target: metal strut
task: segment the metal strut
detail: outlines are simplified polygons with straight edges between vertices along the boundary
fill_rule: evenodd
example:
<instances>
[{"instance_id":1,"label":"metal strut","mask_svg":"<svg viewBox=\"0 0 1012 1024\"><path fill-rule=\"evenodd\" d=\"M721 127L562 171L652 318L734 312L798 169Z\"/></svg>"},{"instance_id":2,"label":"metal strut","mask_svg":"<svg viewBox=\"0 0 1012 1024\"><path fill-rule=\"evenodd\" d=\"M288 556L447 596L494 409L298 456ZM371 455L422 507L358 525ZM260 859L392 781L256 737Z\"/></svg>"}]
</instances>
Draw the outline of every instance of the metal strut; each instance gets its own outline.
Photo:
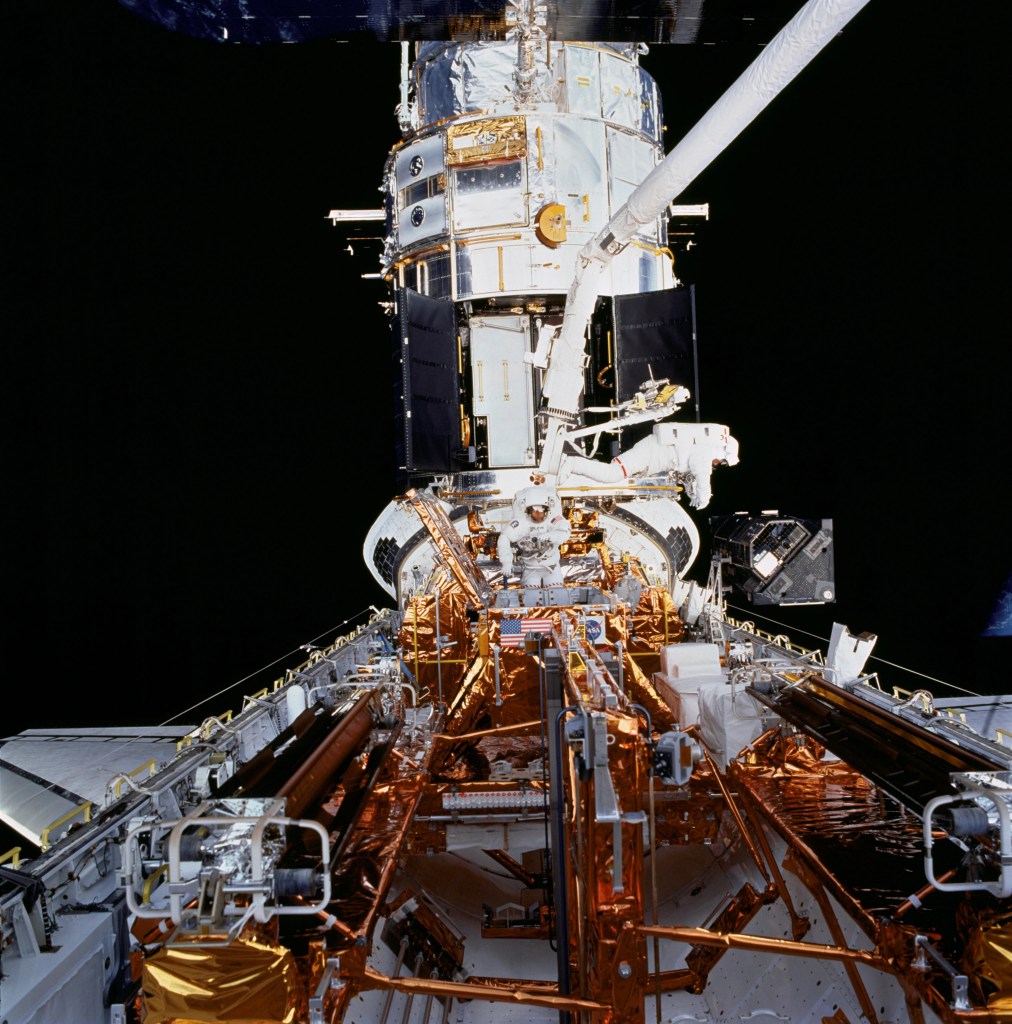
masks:
<instances>
[{"instance_id":1,"label":"metal strut","mask_svg":"<svg viewBox=\"0 0 1012 1024\"><path fill-rule=\"evenodd\" d=\"M406 498L418 515L440 553L442 560L463 589L470 603L479 609L487 606L491 592L491 588L473 557L467 550L461 538L440 503L430 493L418 492L412 488L406 492Z\"/></svg>"}]
</instances>

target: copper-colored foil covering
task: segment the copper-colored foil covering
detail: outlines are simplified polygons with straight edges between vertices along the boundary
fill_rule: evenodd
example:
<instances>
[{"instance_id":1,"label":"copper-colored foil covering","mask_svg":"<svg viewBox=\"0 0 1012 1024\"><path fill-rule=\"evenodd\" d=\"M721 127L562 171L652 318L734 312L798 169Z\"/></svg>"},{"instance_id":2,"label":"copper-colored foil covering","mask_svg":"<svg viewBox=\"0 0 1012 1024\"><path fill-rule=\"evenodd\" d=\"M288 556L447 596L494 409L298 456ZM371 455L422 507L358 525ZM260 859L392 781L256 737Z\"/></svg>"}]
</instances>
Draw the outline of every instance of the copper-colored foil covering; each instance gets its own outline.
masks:
<instances>
[{"instance_id":1,"label":"copper-colored foil covering","mask_svg":"<svg viewBox=\"0 0 1012 1024\"><path fill-rule=\"evenodd\" d=\"M687 787L670 787L655 783L655 805L656 809L655 836L658 845L699 845L717 842L725 812L725 803L717 788L710 767L701 761L696 767Z\"/></svg>"},{"instance_id":2,"label":"copper-colored foil covering","mask_svg":"<svg viewBox=\"0 0 1012 1024\"><path fill-rule=\"evenodd\" d=\"M361 940L370 935L387 897L411 823L417 811L424 784L424 774L420 774L380 783L371 790L366 804L344 848L340 862L333 876L333 898L327 909L341 922L340 930L327 933L327 955L339 957L345 985L333 997L333 1009L325 1008L324 1020L340 1021L360 986L368 953L368 943Z\"/></svg>"},{"instance_id":3,"label":"copper-colored foil covering","mask_svg":"<svg viewBox=\"0 0 1012 1024\"><path fill-rule=\"evenodd\" d=\"M449 702L457 692L471 651L470 631L467 616L467 599L462 589L450 575L443 573L432 589L439 589L439 634L455 642L454 646L444 646L441 657L437 660L436 639L436 601L434 593L420 594L407 604L398 640L404 652L405 660L421 691L436 695L441 685L444 702Z\"/></svg>"},{"instance_id":4,"label":"copper-colored foil covering","mask_svg":"<svg viewBox=\"0 0 1012 1024\"><path fill-rule=\"evenodd\" d=\"M744 932L748 924L762 906L762 897L749 883L745 883L739 891L728 902L710 925L710 930L719 933L733 933ZM712 968L726 951L722 946L699 946L692 947L686 955L686 966L701 979L705 979Z\"/></svg>"},{"instance_id":5,"label":"copper-colored foil covering","mask_svg":"<svg viewBox=\"0 0 1012 1024\"><path fill-rule=\"evenodd\" d=\"M843 762L822 759L823 749L816 743L772 731L755 743L754 748L730 769L739 793L772 822L792 848L785 866L804 876L810 870L850 911L886 955L902 963L913 958L912 935L928 934L938 952L970 978L972 1003L1012 1014L1012 913L996 911L993 899L985 894L959 895L934 891L924 885L922 827L919 817L906 812ZM923 982L945 992L949 983L930 965ZM909 896L921 891L917 906L910 905ZM792 867L794 857L805 867Z\"/></svg>"},{"instance_id":6,"label":"copper-colored foil covering","mask_svg":"<svg viewBox=\"0 0 1012 1024\"><path fill-rule=\"evenodd\" d=\"M616 829L609 823L602 824L595 821L594 781L580 782L572 760L568 766L569 815L580 818L580 841L569 846L568 861L570 959L579 995L608 1004L614 1011L601 1018L602 1023L623 1020L641 1020L642 992L646 977L646 944L634 926L642 919L642 880L643 852L642 831L638 826L620 825L617 837L621 847L621 876L616 875ZM615 738L610 747L609 765L618 803L624 809L638 809L641 791L645 786L645 767L640 758L643 747L639 739L641 723L632 716L608 714L608 735ZM632 970L625 977L615 969L624 961Z\"/></svg>"},{"instance_id":7,"label":"copper-colored foil covering","mask_svg":"<svg viewBox=\"0 0 1012 1024\"><path fill-rule=\"evenodd\" d=\"M812 741L773 735L762 739L733 769L734 781L745 786L757 805L784 830L795 836L842 888L872 917L889 914L924 883L920 819L903 812L857 772L838 760L821 761L822 748Z\"/></svg>"},{"instance_id":8,"label":"copper-colored foil covering","mask_svg":"<svg viewBox=\"0 0 1012 1024\"><path fill-rule=\"evenodd\" d=\"M540 723L543 712L541 662L538 656L522 648L508 647L500 650L498 660L498 695L496 685L496 661L493 650L473 661L459 687L448 711L446 733L450 735L469 735L477 731L502 728L534 723L528 731L540 736ZM441 741L432 766L440 778L467 781L488 777L488 764L485 755L476 752L473 743L455 742L451 739ZM558 615L551 609L525 609L525 616L532 618L545 618L558 627ZM489 616L488 626L493 644L498 643L500 616Z\"/></svg>"},{"instance_id":9,"label":"copper-colored foil covering","mask_svg":"<svg viewBox=\"0 0 1012 1024\"><path fill-rule=\"evenodd\" d=\"M989 1010L1008 1015L1006 1019L1012 1020L1012 909L988 909L977 915L972 912L971 903L963 904L967 935L963 966L969 977L972 986L976 985L979 991L970 993L975 1004L985 1003Z\"/></svg>"},{"instance_id":10,"label":"copper-colored foil covering","mask_svg":"<svg viewBox=\"0 0 1012 1024\"><path fill-rule=\"evenodd\" d=\"M660 669L660 648L668 644L680 642L684 635L685 629L671 595L665 588L647 585L642 573L637 571L633 573L645 583L638 605L628 615L628 627L623 631L627 634L623 639L625 648L647 680ZM609 585L616 583L625 573L626 566L613 562L608 568Z\"/></svg>"},{"instance_id":11,"label":"copper-colored foil covering","mask_svg":"<svg viewBox=\"0 0 1012 1024\"><path fill-rule=\"evenodd\" d=\"M414 814L422 784L421 779L410 778L393 783L377 785L370 793L370 797L348 842L333 881L333 899L328 909L353 931L362 932L384 897L410 817Z\"/></svg>"},{"instance_id":12,"label":"copper-colored foil covering","mask_svg":"<svg viewBox=\"0 0 1012 1024\"><path fill-rule=\"evenodd\" d=\"M470 733L476 729L494 728L539 719L539 663L536 657L513 649L500 652L499 663L499 704L496 698L494 657L489 656L475 673L469 673L467 685L463 687L448 716L447 731L456 734Z\"/></svg>"},{"instance_id":13,"label":"copper-colored foil covering","mask_svg":"<svg viewBox=\"0 0 1012 1024\"><path fill-rule=\"evenodd\" d=\"M659 656L652 654L645 658L637 657L635 652L643 644L634 636L630 638L626 615L622 612L606 615L606 636L610 643L621 642L623 647L623 682L626 693L632 701L647 709L651 717L654 730L663 732L670 728L674 721L674 717L668 705L658 693L650 681L651 676L657 669L648 667L656 661L659 667ZM640 620L630 616L629 622L633 625Z\"/></svg>"},{"instance_id":14,"label":"copper-colored foil covering","mask_svg":"<svg viewBox=\"0 0 1012 1024\"><path fill-rule=\"evenodd\" d=\"M851 777L856 773L844 762L830 759L824 761L825 747L812 739L771 730L756 740L751 749L744 752L739 760L739 764L747 766L750 774L762 777L777 777L797 775L807 775Z\"/></svg>"},{"instance_id":15,"label":"copper-colored foil covering","mask_svg":"<svg viewBox=\"0 0 1012 1024\"><path fill-rule=\"evenodd\" d=\"M241 1022L245 1024L293 1024L304 1017L306 998L293 955L286 948L250 939L240 939L226 946L199 946L163 949L145 961L143 973L144 1024L191 1024L195 1022Z\"/></svg>"},{"instance_id":16,"label":"copper-colored foil covering","mask_svg":"<svg viewBox=\"0 0 1012 1024\"><path fill-rule=\"evenodd\" d=\"M509 763L512 768L518 770L526 769L530 762L536 759L547 760L546 741L538 730L532 735L503 734L484 737L479 741L478 746L482 753L490 762L503 761Z\"/></svg>"},{"instance_id":17,"label":"copper-colored foil covering","mask_svg":"<svg viewBox=\"0 0 1012 1024\"><path fill-rule=\"evenodd\" d=\"M566 559L576 558L589 555L594 548L602 546L602 536L600 527L598 510L574 503L565 514L571 525L570 539L561 545L560 550L564 565ZM603 572L603 568L598 573L598 577Z\"/></svg>"}]
</instances>

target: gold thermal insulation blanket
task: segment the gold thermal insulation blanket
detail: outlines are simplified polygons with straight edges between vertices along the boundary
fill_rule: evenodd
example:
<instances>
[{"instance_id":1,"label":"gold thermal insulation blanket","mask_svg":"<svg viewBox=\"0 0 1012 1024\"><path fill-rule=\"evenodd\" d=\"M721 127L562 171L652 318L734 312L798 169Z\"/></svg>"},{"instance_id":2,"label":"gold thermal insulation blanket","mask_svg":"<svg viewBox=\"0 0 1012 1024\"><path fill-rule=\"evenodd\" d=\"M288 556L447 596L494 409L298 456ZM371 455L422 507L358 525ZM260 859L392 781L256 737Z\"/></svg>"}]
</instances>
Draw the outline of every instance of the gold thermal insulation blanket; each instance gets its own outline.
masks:
<instances>
[{"instance_id":1,"label":"gold thermal insulation blanket","mask_svg":"<svg viewBox=\"0 0 1012 1024\"><path fill-rule=\"evenodd\" d=\"M772 730L754 743L752 749L732 765L730 774L740 793L776 827L799 859L813 871L862 924L866 932L885 944L883 927L901 928L935 936L934 945L952 964L962 960L962 942L955 940L954 904L940 893L927 891L915 907L908 903L909 896L924 887L922 823L917 816L904 810L844 762L826 756L820 744Z\"/></svg>"},{"instance_id":2,"label":"gold thermal insulation blanket","mask_svg":"<svg viewBox=\"0 0 1012 1024\"><path fill-rule=\"evenodd\" d=\"M654 730L662 732L670 728L674 721L673 713L649 680L656 668L650 669L649 675L645 669L655 662L659 667L659 657L652 652L646 662L635 654L636 647L648 648L646 642L633 642L630 637L625 614L620 612L606 615L606 635L610 643L621 641L624 652L624 687L627 695L634 702L646 708L651 717ZM656 613L643 619L653 621L647 632L656 639L660 635Z\"/></svg>"},{"instance_id":3,"label":"gold thermal insulation blanket","mask_svg":"<svg viewBox=\"0 0 1012 1024\"><path fill-rule=\"evenodd\" d=\"M778 763L771 764L755 749L735 768L734 775L753 796L755 804L764 809L817 858L818 862L870 916L889 915L924 884L921 827L918 817L903 813L892 801L884 800L878 789L844 763L834 759L820 760L820 747L809 741L790 752L791 741L781 740L777 745Z\"/></svg>"},{"instance_id":4,"label":"gold thermal insulation blanket","mask_svg":"<svg viewBox=\"0 0 1012 1024\"><path fill-rule=\"evenodd\" d=\"M725 813L725 805L710 768L704 761L695 767L688 785L681 787L670 787L655 782L655 834L658 845L708 845L717 843Z\"/></svg>"},{"instance_id":5,"label":"gold thermal insulation blanket","mask_svg":"<svg viewBox=\"0 0 1012 1024\"><path fill-rule=\"evenodd\" d=\"M537 655L527 652L523 646L501 648L498 660L498 695L496 684L496 659L492 651L475 659L468 668L464 679L450 707L445 730L448 734L468 733L477 728L498 728L541 718L543 707L541 692L541 664ZM525 611L525 620L539 619L558 628L557 615L552 609L534 608ZM502 619L498 618L490 622L493 643L499 643Z\"/></svg>"},{"instance_id":6,"label":"gold thermal insulation blanket","mask_svg":"<svg viewBox=\"0 0 1012 1024\"><path fill-rule=\"evenodd\" d=\"M608 616L608 640L622 639L626 651L647 680L660 669L660 648L666 645L681 642L686 630L671 596L665 588L645 585L635 608L627 615ZM622 578L613 571L609 573L609 582ZM620 621L628 622L626 626L619 626Z\"/></svg>"},{"instance_id":7,"label":"gold thermal insulation blanket","mask_svg":"<svg viewBox=\"0 0 1012 1024\"><path fill-rule=\"evenodd\" d=\"M143 1024L205 1024L296 1024L305 1009L305 994L294 958L288 949L259 941L240 939L226 946L195 945L191 948L178 947L163 949L144 963L142 987L144 1009Z\"/></svg>"},{"instance_id":8,"label":"gold thermal insulation blanket","mask_svg":"<svg viewBox=\"0 0 1012 1024\"><path fill-rule=\"evenodd\" d=\"M988 1009L994 1013L1001 1013L1004 1019L1012 1019L1012 910L1005 908L986 910L978 916L973 911L968 901L962 907L965 917L964 925L969 932L962 966L978 991L970 993L975 1002L985 1002Z\"/></svg>"},{"instance_id":9,"label":"gold thermal insulation blanket","mask_svg":"<svg viewBox=\"0 0 1012 1024\"><path fill-rule=\"evenodd\" d=\"M347 841L333 879L333 898L328 909L352 931L364 930L384 898L398 854L418 801L423 781L420 777L400 780L374 787L354 829Z\"/></svg>"},{"instance_id":10,"label":"gold thermal insulation blanket","mask_svg":"<svg viewBox=\"0 0 1012 1024\"><path fill-rule=\"evenodd\" d=\"M452 646L447 645L437 654L437 601L434 592L416 596L407 605L398 638L405 655L405 659L421 690L434 694L441 690L443 700L449 703L457 692L469 658L471 645L467 615L467 599L460 586L445 573L438 583L438 635L454 642Z\"/></svg>"},{"instance_id":11,"label":"gold thermal insulation blanket","mask_svg":"<svg viewBox=\"0 0 1012 1024\"><path fill-rule=\"evenodd\" d=\"M526 154L526 118L521 115L507 115L499 117L489 118L449 126L447 130L448 151L446 161L448 166L461 166L520 157Z\"/></svg>"},{"instance_id":12,"label":"gold thermal insulation blanket","mask_svg":"<svg viewBox=\"0 0 1012 1024\"><path fill-rule=\"evenodd\" d=\"M969 977L971 1002L1012 1021L1012 913L987 894L973 893L957 898L924 885L922 823L917 816L902 809L844 762L826 756L821 744L772 730L758 739L731 771L736 785L775 825L801 859L811 867L865 918L866 931L874 932L881 947L909 953L912 933L929 934L936 950ZM945 992L949 982L940 975L934 983ZM916 902L909 895L920 891Z\"/></svg>"}]
</instances>

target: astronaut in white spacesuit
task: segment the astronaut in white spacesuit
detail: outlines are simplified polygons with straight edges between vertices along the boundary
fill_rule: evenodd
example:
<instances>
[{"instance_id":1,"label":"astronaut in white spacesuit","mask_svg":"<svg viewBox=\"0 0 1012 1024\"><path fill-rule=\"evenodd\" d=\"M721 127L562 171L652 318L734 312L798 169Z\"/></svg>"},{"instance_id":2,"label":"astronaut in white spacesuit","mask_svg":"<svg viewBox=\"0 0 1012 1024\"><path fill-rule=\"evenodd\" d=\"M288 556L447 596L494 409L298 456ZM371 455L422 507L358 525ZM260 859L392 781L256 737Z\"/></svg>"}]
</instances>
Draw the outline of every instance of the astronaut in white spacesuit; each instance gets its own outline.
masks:
<instances>
[{"instance_id":1,"label":"astronaut in white spacesuit","mask_svg":"<svg viewBox=\"0 0 1012 1024\"><path fill-rule=\"evenodd\" d=\"M513 573L514 557L519 564L522 587L558 585L564 581L561 566L560 545L570 538L571 526L563 514L558 494L552 489L539 484L517 491L513 504L513 519L500 531L497 550L502 569L504 581Z\"/></svg>"},{"instance_id":2,"label":"astronaut in white spacesuit","mask_svg":"<svg viewBox=\"0 0 1012 1024\"><path fill-rule=\"evenodd\" d=\"M621 483L628 479L674 473L681 482L692 508L702 509L708 504L712 496L711 475L713 468L719 465L736 465L739 461L739 445L726 426L720 424L664 423L655 425L652 433L608 463L577 456L565 456L561 467L560 482L572 483L572 476L580 476L596 482L610 484Z\"/></svg>"}]
</instances>

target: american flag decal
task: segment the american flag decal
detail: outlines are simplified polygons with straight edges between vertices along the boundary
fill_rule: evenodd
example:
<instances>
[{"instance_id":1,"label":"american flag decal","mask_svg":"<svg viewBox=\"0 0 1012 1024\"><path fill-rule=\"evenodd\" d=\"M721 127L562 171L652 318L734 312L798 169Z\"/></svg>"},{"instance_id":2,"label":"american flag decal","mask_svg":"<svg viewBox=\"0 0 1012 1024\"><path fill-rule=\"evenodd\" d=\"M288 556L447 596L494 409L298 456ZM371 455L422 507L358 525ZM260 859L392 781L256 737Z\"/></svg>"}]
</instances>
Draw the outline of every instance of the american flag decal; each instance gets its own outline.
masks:
<instances>
[{"instance_id":1,"label":"american flag decal","mask_svg":"<svg viewBox=\"0 0 1012 1024\"><path fill-rule=\"evenodd\" d=\"M520 646L529 633L544 632L550 632L554 626L551 618L524 618L503 618L500 622L500 643L502 647L513 646Z\"/></svg>"}]
</instances>

